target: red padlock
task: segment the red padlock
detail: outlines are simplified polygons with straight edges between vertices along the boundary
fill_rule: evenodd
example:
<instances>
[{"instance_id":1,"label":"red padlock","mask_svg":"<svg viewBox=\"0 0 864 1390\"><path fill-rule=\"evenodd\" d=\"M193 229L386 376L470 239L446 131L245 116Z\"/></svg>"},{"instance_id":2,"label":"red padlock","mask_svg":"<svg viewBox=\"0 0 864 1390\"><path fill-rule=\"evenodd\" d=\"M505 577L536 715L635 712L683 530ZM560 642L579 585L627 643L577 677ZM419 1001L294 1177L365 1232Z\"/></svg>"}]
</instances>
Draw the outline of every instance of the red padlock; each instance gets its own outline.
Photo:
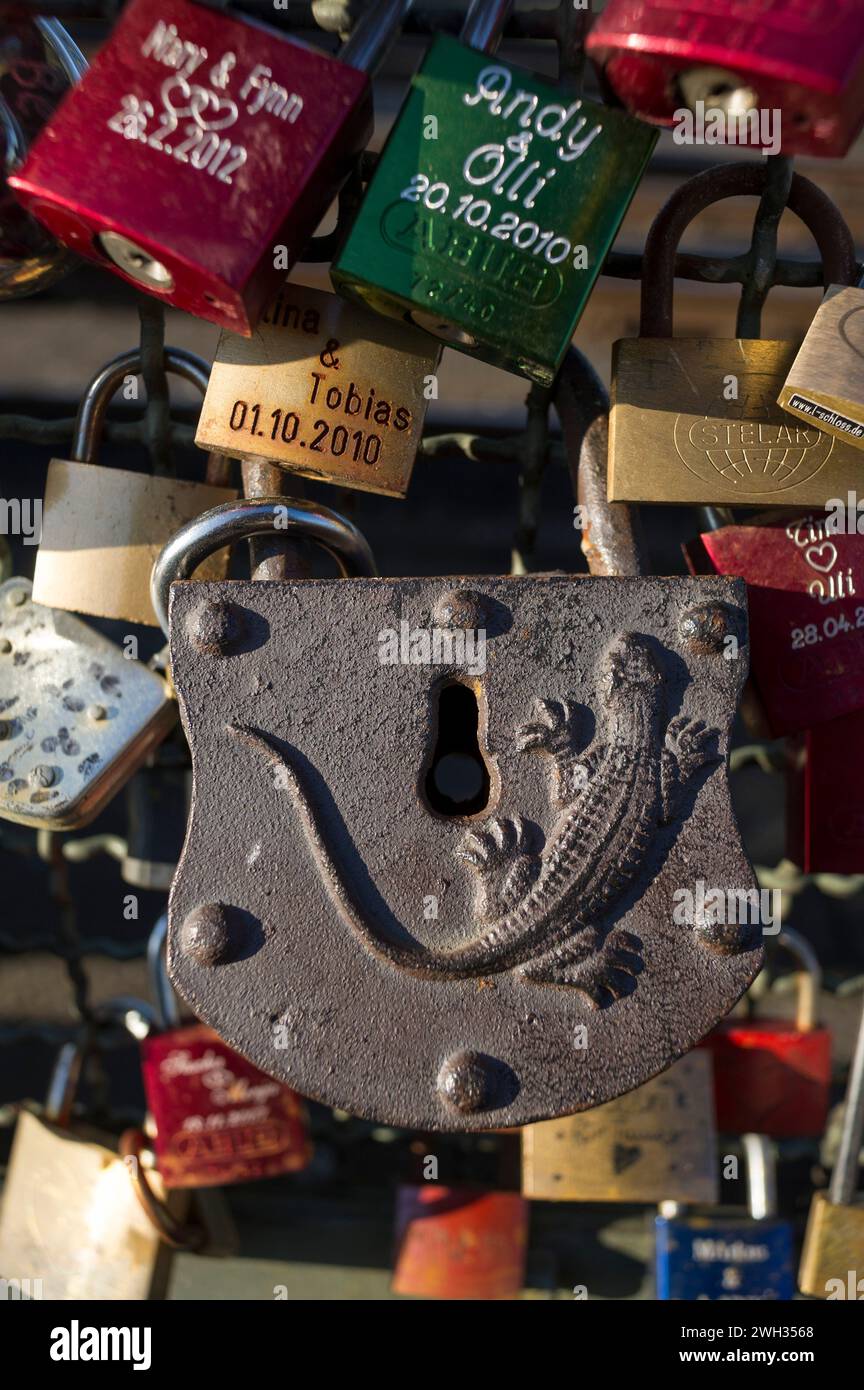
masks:
<instances>
[{"instance_id":1,"label":"red padlock","mask_svg":"<svg viewBox=\"0 0 864 1390\"><path fill-rule=\"evenodd\" d=\"M141 1039L143 1081L148 1108L155 1125L154 1147L159 1173L165 1188L216 1186L274 1176L304 1168L312 1158L304 1104L298 1095L239 1055L212 1030L201 1024L181 1026L178 1006L164 968L164 944L167 931L167 915L163 915L153 928L148 945L148 956L160 1020L165 1030Z\"/></svg>"},{"instance_id":2,"label":"red padlock","mask_svg":"<svg viewBox=\"0 0 864 1390\"><path fill-rule=\"evenodd\" d=\"M528 1228L528 1204L518 1193L447 1187L431 1182L418 1186L401 1185L397 1192L396 1229L397 1249L392 1287L394 1292L434 1299L463 1300L495 1300L516 1298L524 1283Z\"/></svg>"},{"instance_id":3,"label":"red padlock","mask_svg":"<svg viewBox=\"0 0 864 1390\"><path fill-rule=\"evenodd\" d=\"M844 156L864 122L864 9L859 0L611 0L589 34L586 48L626 107L644 120L671 126L677 110L700 108L735 113L779 110L782 154ZM765 137L738 142L763 146Z\"/></svg>"},{"instance_id":4,"label":"red padlock","mask_svg":"<svg viewBox=\"0 0 864 1390\"><path fill-rule=\"evenodd\" d=\"M87 74L64 101L10 182L21 202L64 243L174 305L246 336L302 251L372 132L372 101L369 75L397 30L408 0L380 0L360 23L337 60L270 29L186 0L131 0Z\"/></svg>"},{"instance_id":5,"label":"red padlock","mask_svg":"<svg viewBox=\"0 0 864 1390\"><path fill-rule=\"evenodd\" d=\"M787 775L787 857L806 873L864 874L864 709L851 714L814 726L792 744Z\"/></svg>"},{"instance_id":6,"label":"red padlock","mask_svg":"<svg viewBox=\"0 0 864 1390\"><path fill-rule=\"evenodd\" d=\"M751 644L751 672L772 736L777 737L798 732L864 707L864 535L829 532L822 514L787 521L725 526L704 533L683 547L691 572L741 576L747 581Z\"/></svg>"},{"instance_id":7,"label":"red padlock","mask_svg":"<svg viewBox=\"0 0 864 1390\"><path fill-rule=\"evenodd\" d=\"M796 1020L727 1018L699 1045L711 1051L714 1062L715 1096L718 1130L731 1134L756 1133L776 1138L821 1136L827 1117L831 1076L831 1037L827 1029L815 1026L815 1008L821 974L815 952L797 932L784 930L777 942L793 953L800 963Z\"/></svg>"}]
</instances>

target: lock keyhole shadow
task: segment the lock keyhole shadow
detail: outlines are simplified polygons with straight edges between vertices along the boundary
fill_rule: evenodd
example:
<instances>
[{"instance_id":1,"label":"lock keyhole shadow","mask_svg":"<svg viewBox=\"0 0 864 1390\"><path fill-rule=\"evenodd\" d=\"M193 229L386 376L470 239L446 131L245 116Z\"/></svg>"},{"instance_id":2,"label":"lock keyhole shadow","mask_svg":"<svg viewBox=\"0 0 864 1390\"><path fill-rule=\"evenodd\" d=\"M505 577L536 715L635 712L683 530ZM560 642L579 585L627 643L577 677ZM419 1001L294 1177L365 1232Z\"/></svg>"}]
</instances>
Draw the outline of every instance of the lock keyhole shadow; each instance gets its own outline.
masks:
<instances>
[{"instance_id":1,"label":"lock keyhole shadow","mask_svg":"<svg viewBox=\"0 0 864 1390\"><path fill-rule=\"evenodd\" d=\"M435 744L421 782L426 802L433 812L444 817L463 818L480 814L489 806L492 782L489 766L482 751L480 740L481 709L473 685L454 680L443 684L432 694L434 726L436 731Z\"/></svg>"}]
</instances>

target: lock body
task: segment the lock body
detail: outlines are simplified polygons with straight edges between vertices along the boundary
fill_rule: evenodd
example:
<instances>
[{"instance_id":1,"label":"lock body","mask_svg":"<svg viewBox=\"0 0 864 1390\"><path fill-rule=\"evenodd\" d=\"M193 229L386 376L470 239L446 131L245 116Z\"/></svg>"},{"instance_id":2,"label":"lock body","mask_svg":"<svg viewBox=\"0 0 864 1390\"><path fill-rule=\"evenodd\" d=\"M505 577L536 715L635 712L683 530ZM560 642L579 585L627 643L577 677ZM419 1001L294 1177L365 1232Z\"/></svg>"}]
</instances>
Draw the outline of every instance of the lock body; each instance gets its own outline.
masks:
<instances>
[{"instance_id":1,"label":"lock body","mask_svg":"<svg viewBox=\"0 0 864 1390\"><path fill-rule=\"evenodd\" d=\"M787 774L787 857L806 873L864 874L864 711L858 710L842 717L817 724L803 734L792 749Z\"/></svg>"},{"instance_id":2,"label":"lock body","mask_svg":"<svg viewBox=\"0 0 864 1390\"><path fill-rule=\"evenodd\" d=\"M822 1191L813 1196L806 1229L799 1270L798 1283L801 1292L814 1297L860 1301L864 1290L864 1204L860 1201L848 1203L835 1203Z\"/></svg>"},{"instance_id":3,"label":"lock body","mask_svg":"<svg viewBox=\"0 0 864 1390\"><path fill-rule=\"evenodd\" d=\"M220 1185L274 1176L306 1167L311 1155L303 1103L292 1090L258 1070L224 1043L210 1028L189 1025L150 1036L142 1041L142 1065L146 1099L156 1125L155 1148L159 1171L166 1188Z\"/></svg>"},{"instance_id":4,"label":"lock body","mask_svg":"<svg viewBox=\"0 0 864 1390\"><path fill-rule=\"evenodd\" d=\"M58 21L21 14L0 16L0 300L22 297L49 287L75 266L75 257L49 234L44 226L25 211L8 186L7 177L17 166L74 81L84 73L87 62Z\"/></svg>"},{"instance_id":5,"label":"lock body","mask_svg":"<svg viewBox=\"0 0 864 1390\"><path fill-rule=\"evenodd\" d=\"M659 1216L655 1219L656 1247L656 1295L659 1300L789 1300L794 1297L793 1236L791 1224L780 1220L755 1221L744 1217L716 1214L683 1218Z\"/></svg>"},{"instance_id":6,"label":"lock body","mask_svg":"<svg viewBox=\"0 0 864 1390\"><path fill-rule=\"evenodd\" d=\"M734 1134L757 1133L776 1138L821 1136L827 1119L831 1078L831 1036L826 1028L814 1028L806 1032L798 1031L793 1023L777 1019L743 1020L732 1018L723 1020L701 1045L713 1056L717 1126L721 1132Z\"/></svg>"},{"instance_id":7,"label":"lock body","mask_svg":"<svg viewBox=\"0 0 864 1390\"><path fill-rule=\"evenodd\" d=\"M165 1297L171 1253L138 1202L127 1165L111 1145L111 1140L89 1129L63 1129L23 1109L18 1119L4 1190L0 1230L0 1265L8 1278L24 1276L42 1286L34 1296L52 1300L137 1300ZM157 1197L163 1194L157 1173L148 1177Z\"/></svg>"},{"instance_id":8,"label":"lock body","mask_svg":"<svg viewBox=\"0 0 864 1390\"><path fill-rule=\"evenodd\" d=\"M348 303L334 295L287 283L265 311L250 340L226 331L220 340L196 434L197 445L242 458L265 457L293 472L337 485L404 497L421 437L430 383L438 361L439 348L427 335Z\"/></svg>"},{"instance_id":9,"label":"lock body","mask_svg":"<svg viewBox=\"0 0 864 1390\"><path fill-rule=\"evenodd\" d=\"M209 508L236 497L236 490L87 463L54 459L48 467L43 508L42 536L36 559L33 588L34 601L47 606L153 626L157 625L149 594L149 580L154 561L164 545L181 525ZM227 568L227 552L223 551L206 560L201 577L222 578Z\"/></svg>"},{"instance_id":10,"label":"lock body","mask_svg":"<svg viewBox=\"0 0 864 1390\"><path fill-rule=\"evenodd\" d=\"M522 1130L523 1194L533 1200L556 1201L658 1203L665 1200L699 1203L718 1200L718 1179L710 1057L696 1050L674 1063L668 1070L637 1088L594 1110L530 1126Z\"/></svg>"},{"instance_id":11,"label":"lock body","mask_svg":"<svg viewBox=\"0 0 864 1390\"><path fill-rule=\"evenodd\" d=\"M854 286L831 286L818 310L780 391L778 402L785 411L858 449L864 449L864 289Z\"/></svg>"},{"instance_id":12,"label":"lock body","mask_svg":"<svg viewBox=\"0 0 864 1390\"><path fill-rule=\"evenodd\" d=\"M609 498L616 501L824 507L830 498L843 497L861 481L859 451L825 433L814 424L791 419L775 402L796 353L795 343L770 340L640 338L621 340L614 345L610 445ZM735 389L738 398L726 399Z\"/></svg>"},{"instance_id":13,"label":"lock body","mask_svg":"<svg viewBox=\"0 0 864 1390\"><path fill-rule=\"evenodd\" d=\"M611 0L589 34L586 47L626 107L644 119L670 126L681 109L701 99L707 109L724 109L733 101L740 111L781 112L781 147L783 155L802 154L839 157L845 154L860 129L864 104L864 25L857 0L812 0L804 7L791 0L664 0ZM770 142L749 125L750 137L740 141L758 148Z\"/></svg>"},{"instance_id":14,"label":"lock body","mask_svg":"<svg viewBox=\"0 0 864 1390\"><path fill-rule=\"evenodd\" d=\"M431 44L389 138L346 243L333 265L332 279L339 293L361 300L379 312L412 321L454 347L545 384L551 383L656 141L656 133L618 111L580 99L574 90L553 85L439 34Z\"/></svg>"},{"instance_id":15,"label":"lock body","mask_svg":"<svg viewBox=\"0 0 864 1390\"><path fill-rule=\"evenodd\" d=\"M372 130L369 76L272 31L185 0L176 0L168 14L161 0L131 0L84 79L72 91L10 181L21 201L60 241L177 307L246 335L300 253Z\"/></svg>"},{"instance_id":16,"label":"lock body","mask_svg":"<svg viewBox=\"0 0 864 1390\"><path fill-rule=\"evenodd\" d=\"M722 634L734 630L744 651L743 585L723 580L533 577L366 580L171 585L172 668L196 770L191 822L171 896L169 973L193 1011L245 1056L305 1094L385 1122L438 1130L495 1129L595 1106L663 1070L715 1024L749 983L762 957L758 924L672 928L676 889L703 881L736 890L756 887L731 813L724 762L726 739L747 662L724 660ZM443 700L454 686L465 690L487 786L469 816L443 811L428 790ZM321 707L321 690L340 690L339 709ZM224 819L225 800L244 808L240 821ZM277 1025L292 1043L281 1051L272 1040ZM591 1042L574 1061L583 1023ZM624 740L632 751L622 768L616 751ZM513 1031L528 1010L534 1025ZM693 985L682 999L682 971Z\"/></svg>"},{"instance_id":17,"label":"lock body","mask_svg":"<svg viewBox=\"0 0 864 1390\"><path fill-rule=\"evenodd\" d=\"M524 1285L528 1231L528 1205L517 1193L446 1187L431 1183L417 1187L405 1185L398 1189L396 1220L396 1255L392 1288L398 1294L453 1300L491 1300L515 1298Z\"/></svg>"},{"instance_id":18,"label":"lock body","mask_svg":"<svg viewBox=\"0 0 864 1390\"><path fill-rule=\"evenodd\" d=\"M773 737L792 734L854 712L864 705L864 536L830 531L826 514L815 512L795 519L752 525L732 525L705 532L683 548L692 572L738 575L746 579L752 640L751 671Z\"/></svg>"},{"instance_id":19,"label":"lock body","mask_svg":"<svg viewBox=\"0 0 864 1390\"><path fill-rule=\"evenodd\" d=\"M91 821L176 723L176 707L162 678L137 661L126 658L119 647L69 613L32 603L30 581L13 578L0 587L0 797L0 818L54 830L79 828Z\"/></svg>"}]
</instances>

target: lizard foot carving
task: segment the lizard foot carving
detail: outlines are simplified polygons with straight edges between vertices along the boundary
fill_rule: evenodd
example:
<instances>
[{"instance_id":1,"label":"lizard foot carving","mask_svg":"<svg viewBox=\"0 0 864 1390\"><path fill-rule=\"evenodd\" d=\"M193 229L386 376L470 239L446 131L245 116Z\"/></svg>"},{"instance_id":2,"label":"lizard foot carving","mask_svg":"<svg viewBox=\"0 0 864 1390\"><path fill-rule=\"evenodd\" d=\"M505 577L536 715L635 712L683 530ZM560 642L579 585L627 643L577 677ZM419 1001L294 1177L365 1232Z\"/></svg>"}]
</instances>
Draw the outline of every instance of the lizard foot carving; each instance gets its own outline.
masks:
<instances>
[{"instance_id":1,"label":"lizard foot carving","mask_svg":"<svg viewBox=\"0 0 864 1390\"><path fill-rule=\"evenodd\" d=\"M601 933L592 928L573 941L535 962L521 972L527 978L537 983L570 986L580 991L593 1008L602 1008L635 991L638 976L644 968L641 939L625 929L614 930L601 945Z\"/></svg>"},{"instance_id":2,"label":"lizard foot carving","mask_svg":"<svg viewBox=\"0 0 864 1390\"><path fill-rule=\"evenodd\" d=\"M534 702L534 720L516 729L516 747L518 751L543 753L553 759L555 772L554 802L560 807L570 804L578 791L583 790L587 782L587 767L577 757L575 751L577 744L578 706L568 701L538 698Z\"/></svg>"},{"instance_id":3,"label":"lizard foot carving","mask_svg":"<svg viewBox=\"0 0 864 1390\"><path fill-rule=\"evenodd\" d=\"M505 915L524 898L539 875L541 864L540 856L533 852L533 835L521 816L509 818L495 816L488 821L485 829L472 831L465 836L456 854L476 872L479 880L475 909L482 920L493 921Z\"/></svg>"}]
</instances>

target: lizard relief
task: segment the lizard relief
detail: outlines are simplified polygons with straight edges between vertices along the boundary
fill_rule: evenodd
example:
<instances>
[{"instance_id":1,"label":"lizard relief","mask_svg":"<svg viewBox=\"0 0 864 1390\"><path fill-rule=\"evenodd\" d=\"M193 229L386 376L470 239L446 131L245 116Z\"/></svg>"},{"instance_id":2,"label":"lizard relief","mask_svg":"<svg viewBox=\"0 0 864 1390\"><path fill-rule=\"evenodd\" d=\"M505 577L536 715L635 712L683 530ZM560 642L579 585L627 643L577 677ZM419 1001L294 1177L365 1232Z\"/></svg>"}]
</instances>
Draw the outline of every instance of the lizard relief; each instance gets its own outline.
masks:
<instances>
[{"instance_id":1,"label":"lizard relief","mask_svg":"<svg viewBox=\"0 0 864 1390\"><path fill-rule=\"evenodd\" d=\"M701 770L720 756L715 752L718 732L687 716L667 717L664 674L655 647L640 634L619 635L607 649L599 667L596 738L579 752L574 704L538 698L533 719L515 732L519 751L550 759L552 808L560 812L543 848L537 849L522 818L493 816L481 827L468 830L455 853L476 877L475 918L480 931L455 948L437 951L412 938L397 942L369 921L328 846L316 811L293 761L258 730L232 725L229 731L265 756L296 805L321 876L342 919L366 947L394 966L435 979L482 977L513 971L536 985L572 987L598 1008L632 992L643 965L641 940L628 930L604 928L627 895L644 887L644 867L658 833L681 818L684 797Z\"/></svg>"}]
</instances>

